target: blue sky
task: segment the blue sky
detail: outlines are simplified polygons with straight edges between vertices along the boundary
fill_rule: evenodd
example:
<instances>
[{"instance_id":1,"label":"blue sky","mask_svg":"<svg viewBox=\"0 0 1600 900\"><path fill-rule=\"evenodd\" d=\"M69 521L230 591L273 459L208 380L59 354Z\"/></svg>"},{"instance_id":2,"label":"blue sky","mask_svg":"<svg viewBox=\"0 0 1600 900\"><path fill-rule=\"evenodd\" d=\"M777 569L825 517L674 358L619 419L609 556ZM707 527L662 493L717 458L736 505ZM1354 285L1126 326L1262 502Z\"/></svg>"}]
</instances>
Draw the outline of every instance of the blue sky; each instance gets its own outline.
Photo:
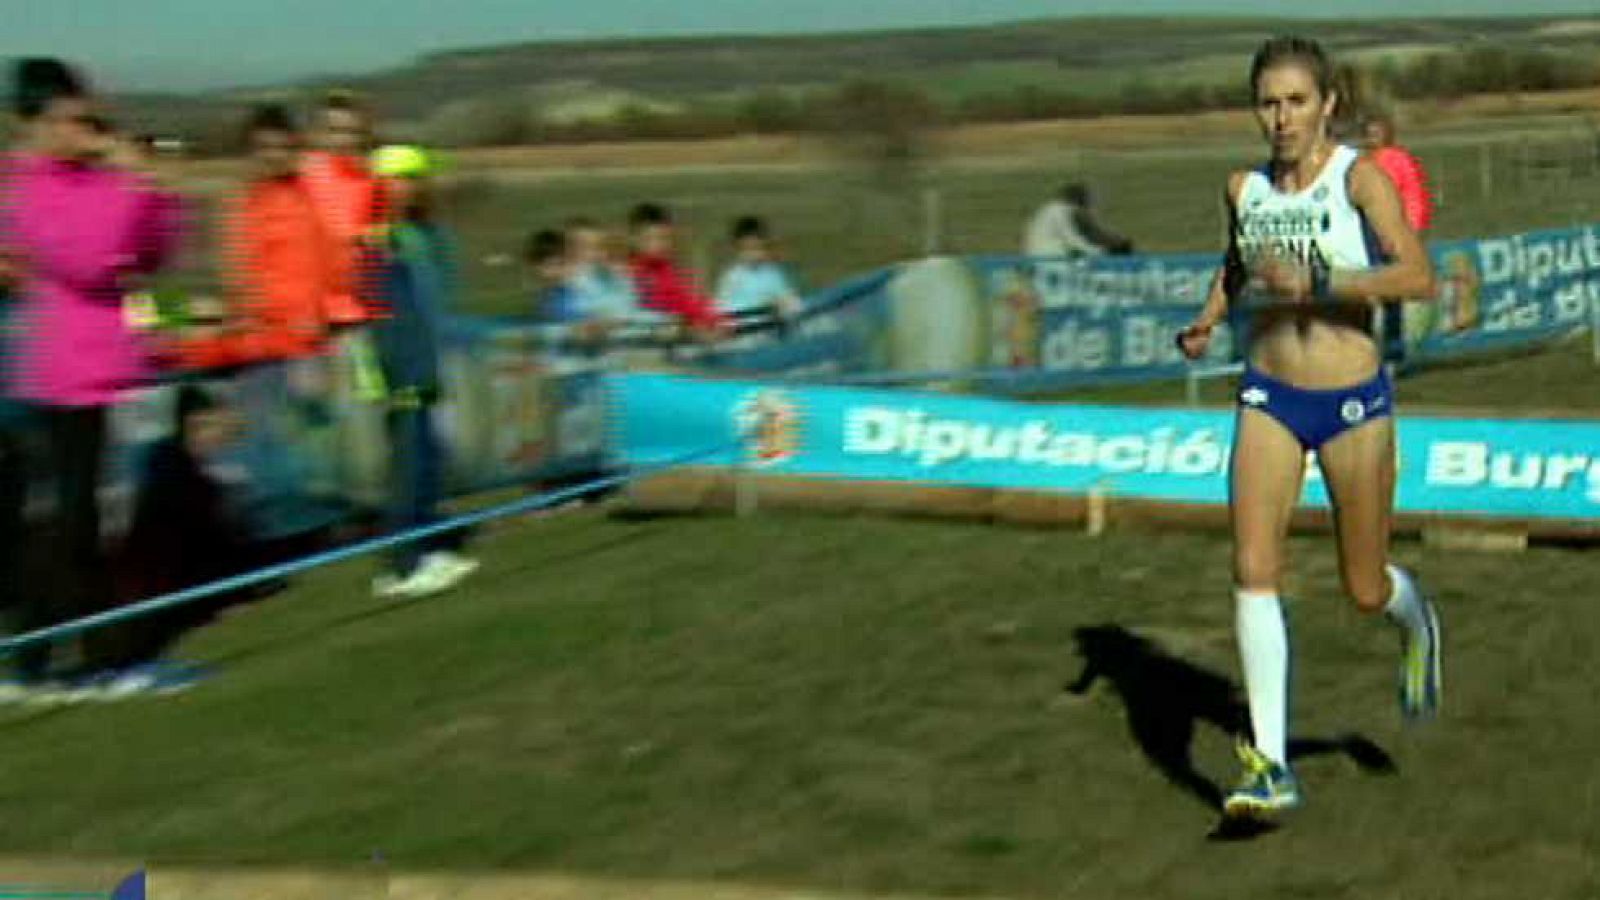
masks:
<instances>
[{"instance_id":1,"label":"blue sky","mask_svg":"<svg viewBox=\"0 0 1600 900\"><path fill-rule=\"evenodd\" d=\"M1597 0L1377 0L1344 0L1320 5L1265 0L755 0L299 0L0 0L7 7L0 33L0 56L34 53L59 54L84 61L110 85L118 88L199 87L278 80L323 72L350 72L396 64L425 51L528 40L650 35L781 32L951 25L1091 14L1217 14L1299 16L1380 16L1400 10L1408 16L1535 14L1595 14Z\"/></svg>"}]
</instances>

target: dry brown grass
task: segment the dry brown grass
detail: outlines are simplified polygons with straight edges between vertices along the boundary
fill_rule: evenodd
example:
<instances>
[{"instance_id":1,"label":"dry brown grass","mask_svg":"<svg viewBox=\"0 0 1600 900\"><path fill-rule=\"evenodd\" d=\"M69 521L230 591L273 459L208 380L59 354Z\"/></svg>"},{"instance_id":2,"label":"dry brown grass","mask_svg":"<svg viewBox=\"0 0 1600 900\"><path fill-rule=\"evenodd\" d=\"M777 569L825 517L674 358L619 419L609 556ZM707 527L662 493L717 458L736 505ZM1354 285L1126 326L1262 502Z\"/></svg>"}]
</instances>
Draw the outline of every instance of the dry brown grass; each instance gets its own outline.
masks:
<instances>
[{"instance_id":1,"label":"dry brown grass","mask_svg":"<svg viewBox=\"0 0 1600 900\"><path fill-rule=\"evenodd\" d=\"M828 163L832 149L823 141L798 135L752 136L698 140L614 142L472 149L455 155L462 171L505 173L574 174L719 168L778 168ZM940 131L935 141L935 150L942 159L986 161L1058 155L1065 149L1106 150L1150 148L1185 143L1227 143L1249 135L1250 121L1245 111L1221 111L1184 116L1148 115L958 126ZM1403 112L1415 135L1425 136L1431 132L1468 130L1479 125L1500 130L1520 123L1538 127L1549 115L1600 117L1599 88L1526 95L1482 95L1456 101L1408 103ZM209 160L190 163L185 176L198 181L226 180L242 174L238 160Z\"/></svg>"}]
</instances>

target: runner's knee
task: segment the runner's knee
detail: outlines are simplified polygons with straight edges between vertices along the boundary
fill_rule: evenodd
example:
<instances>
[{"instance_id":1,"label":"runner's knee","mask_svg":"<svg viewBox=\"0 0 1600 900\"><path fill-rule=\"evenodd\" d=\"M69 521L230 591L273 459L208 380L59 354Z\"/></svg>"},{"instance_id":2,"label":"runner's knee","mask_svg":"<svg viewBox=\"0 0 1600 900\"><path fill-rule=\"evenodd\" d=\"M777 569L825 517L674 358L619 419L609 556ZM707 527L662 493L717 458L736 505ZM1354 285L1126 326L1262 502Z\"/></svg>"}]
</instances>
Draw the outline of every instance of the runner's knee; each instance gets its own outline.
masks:
<instances>
[{"instance_id":1,"label":"runner's knee","mask_svg":"<svg viewBox=\"0 0 1600 900\"><path fill-rule=\"evenodd\" d=\"M1234 556L1234 568L1235 584L1241 589L1248 590L1271 591L1277 590L1282 568L1281 552L1276 548L1267 547L1263 548L1247 547L1237 547Z\"/></svg>"},{"instance_id":2,"label":"runner's knee","mask_svg":"<svg viewBox=\"0 0 1600 900\"><path fill-rule=\"evenodd\" d=\"M1363 561L1359 563L1346 563L1341 566L1341 575L1345 592L1361 611L1371 613L1380 612L1387 604L1389 592L1387 578L1382 565Z\"/></svg>"}]
</instances>

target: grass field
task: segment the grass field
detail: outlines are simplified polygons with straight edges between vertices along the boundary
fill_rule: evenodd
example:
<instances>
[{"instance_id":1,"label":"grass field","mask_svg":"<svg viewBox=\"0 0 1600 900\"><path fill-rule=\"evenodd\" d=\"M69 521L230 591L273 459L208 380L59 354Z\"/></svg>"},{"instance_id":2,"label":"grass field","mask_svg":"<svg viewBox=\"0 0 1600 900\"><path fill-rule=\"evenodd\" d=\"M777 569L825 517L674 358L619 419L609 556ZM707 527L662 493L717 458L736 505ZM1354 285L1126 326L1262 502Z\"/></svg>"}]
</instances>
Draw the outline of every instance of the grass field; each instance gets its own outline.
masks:
<instances>
[{"instance_id":1,"label":"grass field","mask_svg":"<svg viewBox=\"0 0 1600 900\"><path fill-rule=\"evenodd\" d=\"M460 593L428 603L390 607L367 599L362 565L310 575L291 594L236 614L184 647L185 656L218 663L225 675L182 697L4 716L1 846L8 855L145 858L168 863L282 863L409 868L519 868L646 878L724 879L798 887L1028 897L1591 897L1600 886L1600 782L1589 752L1599 740L1588 673L1600 644L1600 622L1590 609L1593 562L1573 552L1540 549L1518 557L1450 555L1402 546L1399 556L1421 569L1446 612L1451 645L1448 712L1428 730L1402 731L1393 702L1394 635L1339 603L1328 541L1296 540L1292 611L1298 660L1297 725L1311 805L1286 829L1244 846L1208 842L1215 786L1234 775L1226 724L1235 717L1226 547L1213 535L1114 534L1103 539L983 526L818 518L614 522L586 513L505 528L479 545L487 570ZM1092 664L1100 678L1081 695L1063 690Z\"/></svg>"}]
</instances>

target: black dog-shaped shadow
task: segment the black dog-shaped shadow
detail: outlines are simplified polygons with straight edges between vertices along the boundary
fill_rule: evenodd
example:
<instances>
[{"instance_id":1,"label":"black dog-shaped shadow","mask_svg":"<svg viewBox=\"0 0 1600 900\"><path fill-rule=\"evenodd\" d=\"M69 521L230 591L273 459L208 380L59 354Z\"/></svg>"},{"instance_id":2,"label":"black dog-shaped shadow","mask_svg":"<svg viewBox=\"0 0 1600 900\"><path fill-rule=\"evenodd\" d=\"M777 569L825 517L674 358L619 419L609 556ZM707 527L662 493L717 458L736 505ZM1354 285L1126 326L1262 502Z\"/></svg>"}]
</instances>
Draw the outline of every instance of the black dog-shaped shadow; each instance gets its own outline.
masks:
<instances>
[{"instance_id":1,"label":"black dog-shaped shadow","mask_svg":"<svg viewBox=\"0 0 1600 900\"><path fill-rule=\"evenodd\" d=\"M1198 723L1205 723L1243 739L1250 735L1248 710L1232 680L1169 654L1156 644L1113 624L1078 628L1073 635L1085 664L1081 675L1065 689L1074 694L1084 694L1101 678L1110 683L1124 705L1134 740L1154 766L1174 784L1212 808L1220 811L1224 795L1221 787L1194 768L1191 747ZM1288 749L1291 760L1335 753L1344 753L1365 772L1395 773L1395 762L1381 747L1359 734L1291 740Z\"/></svg>"}]
</instances>

